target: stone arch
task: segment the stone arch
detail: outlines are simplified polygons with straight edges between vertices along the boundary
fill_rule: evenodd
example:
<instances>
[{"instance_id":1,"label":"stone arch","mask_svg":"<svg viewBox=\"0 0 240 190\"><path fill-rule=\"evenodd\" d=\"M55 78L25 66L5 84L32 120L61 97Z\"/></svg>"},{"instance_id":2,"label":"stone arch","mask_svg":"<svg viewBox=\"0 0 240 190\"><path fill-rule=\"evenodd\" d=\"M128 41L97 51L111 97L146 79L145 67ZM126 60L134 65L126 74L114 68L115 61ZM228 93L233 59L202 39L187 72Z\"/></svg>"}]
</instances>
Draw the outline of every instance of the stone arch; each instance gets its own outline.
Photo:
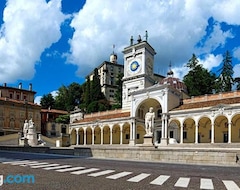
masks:
<instances>
[{"instance_id":1,"label":"stone arch","mask_svg":"<svg viewBox=\"0 0 240 190\"><path fill-rule=\"evenodd\" d=\"M113 125L112 130L112 144L120 144L120 126L118 125Z\"/></svg>"},{"instance_id":2,"label":"stone arch","mask_svg":"<svg viewBox=\"0 0 240 190\"><path fill-rule=\"evenodd\" d=\"M240 140L240 113L237 113L236 115L235 113L231 120L232 127L232 131L231 136L232 134L231 138L232 136L232 142L234 143L238 142L239 144Z\"/></svg>"},{"instance_id":3,"label":"stone arch","mask_svg":"<svg viewBox=\"0 0 240 190\"><path fill-rule=\"evenodd\" d=\"M79 136L79 144L82 145L84 144L84 129L82 127L78 130Z\"/></svg>"},{"instance_id":4,"label":"stone arch","mask_svg":"<svg viewBox=\"0 0 240 190\"><path fill-rule=\"evenodd\" d=\"M153 111L155 112L155 119L158 120L156 119L161 119L162 110L162 106L161 105L156 99L152 98L148 98L148 99L143 100L137 107L135 111L134 110L135 114L134 112L135 117L142 119L146 118L145 117L145 114L148 112L150 107L153 107Z\"/></svg>"},{"instance_id":5,"label":"stone arch","mask_svg":"<svg viewBox=\"0 0 240 190\"><path fill-rule=\"evenodd\" d=\"M168 136L169 138L173 138L177 140L177 142L180 142L180 130L181 132L180 127L180 121L176 120L172 120L169 122L168 129Z\"/></svg>"},{"instance_id":6,"label":"stone arch","mask_svg":"<svg viewBox=\"0 0 240 190\"><path fill-rule=\"evenodd\" d=\"M71 136L70 144L72 145L76 145L77 144L76 139L76 129L72 129L70 134Z\"/></svg>"},{"instance_id":7,"label":"stone arch","mask_svg":"<svg viewBox=\"0 0 240 190\"><path fill-rule=\"evenodd\" d=\"M211 119L209 117L205 116L204 116L200 118L198 122L198 142L201 143L210 143L211 141L211 134L212 136L211 129Z\"/></svg>"},{"instance_id":8,"label":"stone arch","mask_svg":"<svg viewBox=\"0 0 240 190\"><path fill-rule=\"evenodd\" d=\"M107 125L103 127L103 144L110 144L110 127Z\"/></svg>"},{"instance_id":9,"label":"stone arch","mask_svg":"<svg viewBox=\"0 0 240 190\"><path fill-rule=\"evenodd\" d=\"M125 123L123 126L122 131L122 135L123 133L122 138L123 138L122 141L123 144L129 144L130 136L130 124L129 123Z\"/></svg>"},{"instance_id":10,"label":"stone arch","mask_svg":"<svg viewBox=\"0 0 240 190\"><path fill-rule=\"evenodd\" d=\"M97 125L94 129L94 144L101 144L101 128L98 126Z\"/></svg>"},{"instance_id":11,"label":"stone arch","mask_svg":"<svg viewBox=\"0 0 240 190\"><path fill-rule=\"evenodd\" d=\"M194 143L195 141L195 130L196 126L195 122L193 118L186 118L183 123L183 142L186 143Z\"/></svg>"},{"instance_id":12,"label":"stone arch","mask_svg":"<svg viewBox=\"0 0 240 190\"><path fill-rule=\"evenodd\" d=\"M92 128L91 127L87 127L86 130L86 144L92 144Z\"/></svg>"},{"instance_id":13,"label":"stone arch","mask_svg":"<svg viewBox=\"0 0 240 190\"><path fill-rule=\"evenodd\" d=\"M145 127L142 125L137 125L136 130L136 144L143 144L144 140L144 135L146 134Z\"/></svg>"},{"instance_id":14,"label":"stone arch","mask_svg":"<svg viewBox=\"0 0 240 190\"><path fill-rule=\"evenodd\" d=\"M215 134L214 135L215 139L215 143L227 143L228 141L228 134L229 136L228 129L228 120L226 116L224 115L219 115L215 118L214 123L214 130Z\"/></svg>"}]
</instances>

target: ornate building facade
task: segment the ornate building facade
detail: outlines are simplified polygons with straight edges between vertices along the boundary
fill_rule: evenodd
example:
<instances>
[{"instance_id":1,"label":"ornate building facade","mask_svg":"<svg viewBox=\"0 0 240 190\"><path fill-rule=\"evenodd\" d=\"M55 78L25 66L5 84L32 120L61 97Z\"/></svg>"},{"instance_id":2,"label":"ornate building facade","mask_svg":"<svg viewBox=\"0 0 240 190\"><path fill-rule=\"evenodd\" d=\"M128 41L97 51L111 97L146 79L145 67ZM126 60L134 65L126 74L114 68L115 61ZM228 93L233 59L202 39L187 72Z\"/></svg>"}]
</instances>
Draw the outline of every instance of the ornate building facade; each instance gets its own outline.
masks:
<instances>
[{"instance_id":1,"label":"ornate building facade","mask_svg":"<svg viewBox=\"0 0 240 190\"><path fill-rule=\"evenodd\" d=\"M72 120L70 124L71 144L75 145L116 144L120 145L127 144L132 146L144 144L145 126L144 118L150 107L152 107L155 114L153 137L153 143L158 146L167 146L172 138L181 144L188 143L235 143L240 142L240 91L219 94L199 96L189 98L186 94L186 88L182 82L172 76L172 71L165 79L153 73L155 51L145 39L145 41L139 40L137 44L132 43L123 50L124 56L123 98L122 96L123 105L122 109L118 110L87 114L78 119Z\"/></svg>"},{"instance_id":2,"label":"ornate building facade","mask_svg":"<svg viewBox=\"0 0 240 190\"><path fill-rule=\"evenodd\" d=\"M38 105L34 103L34 95L37 93L32 90L32 85L30 84L28 90L22 89L22 84L20 83L18 88L10 87L8 87L6 83L2 86L0 86L0 136L14 133L21 132L23 127L24 122L26 119L28 120L32 118L35 124L35 125L37 132L41 132L41 116L40 114L41 106Z\"/></svg>"}]
</instances>

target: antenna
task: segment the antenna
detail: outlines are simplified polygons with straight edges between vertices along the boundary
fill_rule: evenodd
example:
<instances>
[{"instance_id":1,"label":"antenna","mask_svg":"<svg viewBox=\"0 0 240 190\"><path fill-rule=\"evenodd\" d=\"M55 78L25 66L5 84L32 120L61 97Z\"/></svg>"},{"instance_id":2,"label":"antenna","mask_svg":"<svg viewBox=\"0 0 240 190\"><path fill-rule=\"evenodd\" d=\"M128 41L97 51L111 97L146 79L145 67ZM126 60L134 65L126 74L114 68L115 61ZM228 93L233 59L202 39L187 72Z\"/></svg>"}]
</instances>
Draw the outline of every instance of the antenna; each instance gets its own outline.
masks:
<instances>
[{"instance_id":1,"label":"antenna","mask_svg":"<svg viewBox=\"0 0 240 190\"><path fill-rule=\"evenodd\" d=\"M145 34L145 36L144 36L147 42L148 38L148 31L146 29Z\"/></svg>"},{"instance_id":2,"label":"antenna","mask_svg":"<svg viewBox=\"0 0 240 190\"><path fill-rule=\"evenodd\" d=\"M113 49L113 54L116 54L114 52L115 48L115 44L114 43L112 47Z\"/></svg>"}]
</instances>

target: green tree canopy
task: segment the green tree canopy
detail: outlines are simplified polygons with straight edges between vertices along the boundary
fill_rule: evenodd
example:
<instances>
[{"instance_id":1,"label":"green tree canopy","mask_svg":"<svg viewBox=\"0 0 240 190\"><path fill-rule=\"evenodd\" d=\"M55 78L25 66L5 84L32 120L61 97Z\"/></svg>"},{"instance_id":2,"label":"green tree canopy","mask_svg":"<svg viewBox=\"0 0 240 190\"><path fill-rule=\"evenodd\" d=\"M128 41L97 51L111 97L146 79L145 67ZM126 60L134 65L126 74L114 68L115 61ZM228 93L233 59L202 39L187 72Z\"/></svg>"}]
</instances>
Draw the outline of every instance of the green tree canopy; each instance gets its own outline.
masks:
<instances>
[{"instance_id":1,"label":"green tree canopy","mask_svg":"<svg viewBox=\"0 0 240 190\"><path fill-rule=\"evenodd\" d=\"M218 78L217 79L216 91L219 92L224 92L231 91L232 89L232 85L234 84L234 80L232 76L233 76L234 73L232 63L232 57L229 51L226 51L226 52L223 57L223 65L220 70L221 72Z\"/></svg>"},{"instance_id":2,"label":"green tree canopy","mask_svg":"<svg viewBox=\"0 0 240 190\"><path fill-rule=\"evenodd\" d=\"M114 104L113 107L114 108L121 108L122 106L122 83L123 73L119 73L117 76L116 84L117 86L117 90L116 90L114 95L114 99L116 102L115 106Z\"/></svg>"},{"instance_id":3,"label":"green tree canopy","mask_svg":"<svg viewBox=\"0 0 240 190\"><path fill-rule=\"evenodd\" d=\"M104 111L110 109L110 105L108 101L106 99L104 95L101 90L100 78L99 77L97 68L95 68L94 71L93 80L91 81L89 77L87 77L87 81L82 85L83 93L82 100L83 100L80 105L80 108L86 112L87 113L95 112L100 111Z\"/></svg>"},{"instance_id":4,"label":"green tree canopy","mask_svg":"<svg viewBox=\"0 0 240 190\"><path fill-rule=\"evenodd\" d=\"M43 95L40 101L40 105L41 105L43 109L48 109L50 106L50 108L54 108L55 102L55 101L51 93L50 93L46 95Z\"/></svg>"},{"instance_id":5,"label":"green tree canopy","mask_svg":"<svg viewBox=\"0 0 240 190\"><path fill-rule=\"evenodd\" d=\"M76 105L77 107L80 103L82 96L82 88L80 84L73 82L75 83L72 83L68 86L62 86L58 89L58 93L56 97L55 98L55 107L58 109L69 111L73 110Z\"/></svg>"},{"instance_id":6,"label":"green tree canopy","mask_svg":"<svg viewBox=\"0 0 240 190\"><path fill-rule=\"evenodd\" d=\"M195 96L207 94L211 94L212 93L215 86L215 81L216 77L215 74L212 73L207 70L208 69L203 68L201 64L199 64L199 62L195 54L193 54L191 59L188 62L186 66L190 69L187 75L184 76L183 81L187 87L188 91L188 94L191 96Z\"/></svg>"}]
</instances>

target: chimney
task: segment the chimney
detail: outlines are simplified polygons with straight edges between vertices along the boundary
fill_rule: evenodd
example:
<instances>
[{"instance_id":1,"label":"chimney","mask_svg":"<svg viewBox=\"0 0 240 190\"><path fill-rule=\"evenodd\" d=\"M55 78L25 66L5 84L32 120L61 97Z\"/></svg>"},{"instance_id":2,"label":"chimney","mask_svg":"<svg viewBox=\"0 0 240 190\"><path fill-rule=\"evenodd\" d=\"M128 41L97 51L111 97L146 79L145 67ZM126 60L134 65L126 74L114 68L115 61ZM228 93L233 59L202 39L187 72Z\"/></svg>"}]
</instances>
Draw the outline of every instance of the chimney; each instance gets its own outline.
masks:
<instances>
[{"instance_id":1,"label":"chimney","mask_svg":"<svg viewBox=\"0 0 240 190\"><path fill-rule=\"evenodd\" d=\"M22 89L22 83L19 83L19 89Z\"/></svg>"},{"instance_id":2,"label":"chimney","mask_svg":"<svg viewBox=\"0 0 240 190\"><path fill-rule=\"evenodd\" d=\"M29 91L32 91L32 83L30 83L29 86Z\"/></svg>"},{"instance_id":3,"label":"chimney","mask_svg":"<svg viewBox=\"0 0 240 190\"><path fill-rule=\"evenodd\" d=\"M4 87L8 86L7 85L7 83L4 83Z\"/></svg>"}]
</instances>

